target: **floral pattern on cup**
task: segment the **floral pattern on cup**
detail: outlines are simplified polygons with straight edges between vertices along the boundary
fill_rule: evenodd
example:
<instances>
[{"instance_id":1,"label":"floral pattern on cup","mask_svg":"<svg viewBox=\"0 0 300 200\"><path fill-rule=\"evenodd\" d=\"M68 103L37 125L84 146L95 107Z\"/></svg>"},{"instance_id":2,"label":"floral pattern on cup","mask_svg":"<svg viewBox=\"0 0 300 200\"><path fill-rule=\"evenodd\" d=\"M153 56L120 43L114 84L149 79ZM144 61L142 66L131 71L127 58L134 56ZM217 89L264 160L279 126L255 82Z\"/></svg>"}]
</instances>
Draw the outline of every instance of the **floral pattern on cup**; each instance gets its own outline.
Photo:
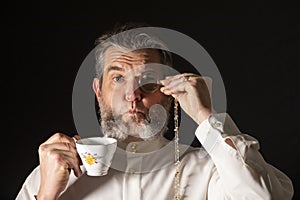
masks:
<instances>
[{"instance_id":1,"label":"floral pattern on cup","mask_svg":"<svg viewBox=\"0 0 300 200\"><path fill-rule=\"evenodd\" d=\"M95 157L100 157L96 155L98 154L96 152L93 156L91 153L87 152L81 154L84 159L85 160L87 164L92 165L99 163L97 162L97 158Z\"/></svg>"}]
</instances>

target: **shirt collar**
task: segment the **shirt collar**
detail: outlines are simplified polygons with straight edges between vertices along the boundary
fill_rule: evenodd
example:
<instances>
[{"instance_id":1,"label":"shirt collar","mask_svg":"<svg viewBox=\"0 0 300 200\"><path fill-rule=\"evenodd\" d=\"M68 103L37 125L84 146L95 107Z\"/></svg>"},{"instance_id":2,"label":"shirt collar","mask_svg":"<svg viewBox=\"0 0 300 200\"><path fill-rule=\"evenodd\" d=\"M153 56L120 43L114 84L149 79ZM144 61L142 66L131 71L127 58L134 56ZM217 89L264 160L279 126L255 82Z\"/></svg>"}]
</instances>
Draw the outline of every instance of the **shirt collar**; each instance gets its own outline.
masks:
<instances>
[{"instance_id":1,"label":"shirt collar","mask_svg":"<svg viewBox=\"0 0 300 200\"><path fill-rule=\"evenodd\" d=\"M118 147L126 151L126 152L137 153L149 153L155 151L156 151L164 146L170 142L170 141L165 138L162 136L160 137L156 137L150 140L146 140L140 141L130 142L118 141Z\"/></svg>"}]
</instances>

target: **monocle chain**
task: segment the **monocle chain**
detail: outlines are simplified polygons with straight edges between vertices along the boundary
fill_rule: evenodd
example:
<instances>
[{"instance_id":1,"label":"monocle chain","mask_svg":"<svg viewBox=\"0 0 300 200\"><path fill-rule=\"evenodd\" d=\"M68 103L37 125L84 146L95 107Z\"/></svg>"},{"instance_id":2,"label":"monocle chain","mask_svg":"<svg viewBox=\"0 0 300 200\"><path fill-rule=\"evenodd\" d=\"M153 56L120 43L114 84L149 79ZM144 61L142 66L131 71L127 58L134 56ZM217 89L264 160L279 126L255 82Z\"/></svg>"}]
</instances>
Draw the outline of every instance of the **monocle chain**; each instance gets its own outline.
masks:
<instances>
[{"instance_id":1,"label":"monocle chain","mask_svg":"<svg viewBox=\"0 0 300 200\"><path fill-rule=\"evenodd\" d=\"M178 111L178 102L176 98L174 101L174 122L175 130L174 128L175 135L174 139L175 145L175 177L174 182L175 196L175 200L180 200L180 163L181 165L180 158L179 141L179 127L178 120L179 122Z\"/></svg>"}]
</instances>

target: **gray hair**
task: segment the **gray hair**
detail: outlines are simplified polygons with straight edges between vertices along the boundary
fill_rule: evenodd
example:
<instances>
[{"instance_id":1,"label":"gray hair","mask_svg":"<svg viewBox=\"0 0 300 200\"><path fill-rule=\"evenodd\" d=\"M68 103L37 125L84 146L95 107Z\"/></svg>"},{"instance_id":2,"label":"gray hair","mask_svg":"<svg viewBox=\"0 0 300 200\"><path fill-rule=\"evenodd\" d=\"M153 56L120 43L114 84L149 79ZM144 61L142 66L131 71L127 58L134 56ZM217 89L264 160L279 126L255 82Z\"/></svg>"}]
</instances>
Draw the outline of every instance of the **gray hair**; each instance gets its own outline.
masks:
<instances>
[{"instance_id":1,"label":"gray hair","mask_svg":"<svg viewBox=\"0 0 300 200\"><path fill-rule=\"evenodd\" d=\"M167 47L160 39L155 36L145 32L142 27L146 27L149 25L133 23L135 24L131 24L129 23L124 25L115 27L111 32L108 32L99 37L96 41L96 49L95 53L96 59L96 74L98 78L102 79L102 76L105 64L104 61L104 55L106 50L110 47L116 47L128 51L132 51L140 49L156 49L159 53L161 61L161 64L166 65L172 67L172 59L171 52L167 51ZM99 82L102 83L102 81Z\"/></svg>"}]
</instances>

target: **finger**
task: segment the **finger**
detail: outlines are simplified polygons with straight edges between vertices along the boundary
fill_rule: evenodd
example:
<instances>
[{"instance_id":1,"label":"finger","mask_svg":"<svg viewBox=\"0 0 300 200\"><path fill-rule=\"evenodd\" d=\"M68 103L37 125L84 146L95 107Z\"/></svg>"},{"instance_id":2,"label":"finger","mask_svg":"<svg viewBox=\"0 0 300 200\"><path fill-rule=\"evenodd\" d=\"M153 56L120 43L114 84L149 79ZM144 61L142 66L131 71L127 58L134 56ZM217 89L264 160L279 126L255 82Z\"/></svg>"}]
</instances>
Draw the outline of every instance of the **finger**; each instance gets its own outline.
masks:
<instances>
[{"instance_id":1,"label":"finger","mask_svg":"<svg viewBox=\"0 0 300 200\"><path fill-rule=\"evenodd\" d=\"M179 75L171 76L166 77L165 79L160 81L162 85L167 85L174 81L175 81L182 78L182 74Z\"/></svg>"},{"instance_id":2,"label":"finger","mask_svg":"<svg viewBox=\"0 0 300 200\"><path fill-rule=\"evenodd\" d=\"M163 89L162 87L161 90L165 95L170 95L174 97L175 98L176 98L180 95L186 93L185 91L175 91L165 88Z\"/></svg>"},{"instance_id":3,"label":"finger","mask_svg":"<svg viewBox=\"0 0 300 200\"><path fill-rule=\"evenodd\" d=\"M177 79L172 82L171 82L167 85L164 86L170 88L177 87L184 86L185 89L187 86L191 86L196 87L200 89L207 88L211 88L211 78L207 77L198 76L194 75L190 76L183 76L181 78ZM188 77L188 79L186 78Z\"/></svg>"},{"instance_id":4,"label":"finger","mask_svg":"<svg viewBox=\"0 0 300 200\"><path fill-rule=\"evenodd\" d=\"M175 98L177 98L181 95L185 94L187 92L178 90L171 90L167 89L162 92L166 95L170 95Z\"/></svg>"},{"instance_id":5,"label":"finger","mask_svg":"<svg viewBox=\"0 0 300 200\"><path fill-rule=\"evenodd\" d=\"M184 73L182 74L178 74L174 76L167 76L166 79L162 80L161 79L161 83L164 85L167 85L173 82L174 81L185 81L186 77L192 78L193 77L200 77L199 75L191 73Z\"/></svg>"},{"instance_id":6,"label":"finger","mask_svg":"<svg viewBox=\"0 0 300 200\"><path fill-rule=\"evenodd\" d=\"M78 153L77 151L76 154L77 152L76 156L78 160L79 165L83 165L82 161L79 154Z\"/></svg>"},{"instance_id":7,"label":"finger","mask_svg":"<svg viewBox=\"0 0 300 200\"><path fill-rule=\"evenodd\" d=\"M76 150L76 146L74 144L66 142L62 142L64 143L51 143L49 144L45 143L41 145L40 144L39 152L41 153L57 149L57 150L61 150L70 151L74 153L74 152L78 152Z\"/></svg>"},{"instance_id":8,"label":"finger","mask_svg":"<svg viewBox=\"0 0 300 200\"><path fill-rule=\"evenodd\" d=\"M193 73L180 73L182 74L177 74L173 76L166 76L166 79L170 79L174 78L175 79L179 78L183 76L183 77L186 76L190 76L195 77L196 76L200 76L200 75Z\"/></svg>"},{"instance_id":9,"label":"finger","mask_svg":"<svg viewBox=\"0 0 300 200\"><path fill-rule=\"evenodd\" d=\"M78 135L75 135L72 137L74 141L76 143L76 141L81 139L82 138ZM78 153L77 152L77 157L79 161L79 165L82 165L83 164L81 159ZM76 144L75 144L75 145L76 145Z\"/></svg>"},{"instance_id":10,"label":"finger","mask_svg":"<svg viewBox=\"0 0 300 200\"><path fill-rule=\"evenodd\" d=\"M80 168L80 159L77 153L76 151L76 153L69 151L58 149L54 149L48 154L51 156L53 156L53 159L66 169L71 170L69 169L73 169L75 176L79 177L82 173L81 169Z\"/></svg>"},{"instance_id":11,"label":"finger","mask_svg":"<svg viewBox=\"0 0 300 200\"><path fill-rule=\"evenodd\" d=\"M74 135L73 138L77 139L75 140L80 140L82 138L78 135Z\"/></svg>"},{"instance_id":12,"label":"finger","mask_svg":"<svg viewBox=\"0 0 300 200\"><path fill-rule=\"evenodd\" d=\"M73 169L74 173L75 176L78 177L82 175L82 172L80 168L81 162L81 160L78 154L76 154L75 157L71 155L71 157L67 157L69 167L72 169Z\"/></svg>"},{"instance_id":13,"label":"finger","mask_svg":"<svg viewBox=\"0 0 300 200\"><path fill-rule=\"evenodd\" d=\"M173 94L172 91L166 88L162 87L161 89L160 87L161 92L165 94L166 95L172 95Z\"/></svg>"},{"instance_id":14,"label":"finger","mask_svg":"<svg viewBox=\"0 0 300 200\"><path fill-rule=\"evenodd\" d=\"M172 87L163 87L161 88L161 92L162 92L167 95L170 95L176 93L184 93L186 92L185 87L187 87L183 84L175 84L177 85L173 85Z\"/></svg>"},{"instance_id":15,"label":"finger","mask_svg":"<svg viewBox=\"0 0 300 200\"><path fill-rule=\"evenodd\" d=\"M56 143L61 143L66 142L64 143L69 143L73 144L74 147L75 145L75 144L72 138L62 133L56 133L53 135L45 142L43 142L47 144Z\"/></svg>"},{"instance_id":16,"label":"finger","mask_svg":"<svg viewBox=\"0 0 300 200\"><path fill-rule=\"evenodd\" d=\"M172 79L172 81L168 81L164 82L164 84L165 82L164 87L170 88L175 86L176 85L180 84L185 83L184 79L186 78L183 77L179 77L175 79Z\"/></svg>"},{"instance_id":17,"label":"finger","mask_svg":"<svg viewBox=\"0 0 300 200\"><path fill-rule=\"evenodd\" d=\"M40 154L42 154L45 152L49 152L53 151L52 153L56 151L67 152L69 153L63 155L65 156L70 153L69 157L72 156L77 159L76 163L78 164L74 164L68 163L69 165L71 164L71 167L74 168L74 173L77 177L78 176L82 174L80 167L79 167L82 163L81 159L76 150L76 145L74 139L64 134L60 133L57 133L52 136L44 143L40 146ZM81 138L79 137L81 136L77 135L72 136L77 139L77 140Z\"/></svg>"},{"instance_id":18,"label":"finger","mask_svg":"<svg viewBox=\"0 0 300 200\"><path fill-rule=\"evenodd\" d=\"M176 87L182 84L186 84L187 83L186 78L186 76L184 76L181 74L180 76L174 77L169 79L165 81L163 81L164 88L165 87L169 88Z\"/></svg>"},{"instance_id":19,"label":"finger","mask_svg":"<svg viewBox=\"0 0 300 200\"><path fill-rule=\"evenodd\" d=\"M182 77L177 79L176 79L173 81L165 85L163 86L165 87L161 87L161 91L164 93L166 92L164 91L169 91L169 89L172 93L181 92L179 93L183 92L186 92L186 86L187 88L190 84L189 82L185 81L184 82L184 77Z\"/></svg>"},{"instance_id":20,"label":"finger","mask_svg":"<svg viewBox=\"0 0 300 200\"><path fill-rule=\"evenodd\" d=\"M208 77L203 77L192 74L190 75L193 75L189 77L188 81L184 79L186 79L186 77L182 76L180 78L178 77L172 81L167 84L163 85L165 86L161 88L161 91L164 93L170 94L167 90L167 89L171 91L173 93L178 93L187 92L189 88L197 88L202 91L207 90L208 87L212 88L211 87L211 79ZM209 87L208 85L209 83Z\"/></svg>"}]
</instances>

